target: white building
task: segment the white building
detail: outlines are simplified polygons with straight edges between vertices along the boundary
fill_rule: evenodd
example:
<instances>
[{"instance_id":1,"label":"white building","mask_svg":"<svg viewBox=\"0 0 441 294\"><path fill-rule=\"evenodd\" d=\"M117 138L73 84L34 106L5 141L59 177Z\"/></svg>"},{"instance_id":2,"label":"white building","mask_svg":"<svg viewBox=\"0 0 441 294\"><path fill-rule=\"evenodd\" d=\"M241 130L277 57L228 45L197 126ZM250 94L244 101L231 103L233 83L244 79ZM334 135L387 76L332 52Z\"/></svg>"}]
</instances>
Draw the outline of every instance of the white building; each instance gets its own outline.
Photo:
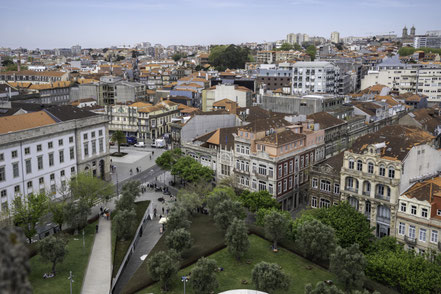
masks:
<instances>
[{"instance_id":1,"label":"white building","mask_svg":"<svg viewBox=\"0 0 441 294\"><path fill-rule=\"evenodd\" d=\"M72 175L77 172L90 171L94 176L98 176L108 180L110 169L108 142L107 117L103 116L69 106L57 106L40 111L17 115L0 117L0 214L12 204L14 197L44 191L56 197L65 195L67 185Z\"/></svg>"},{"instance_id":2,"label":"white building","mask_svg":"<svg viewBox=\"0 0 441 294\"><path fill-rule=\"evenodd\" d=\"M334 31L334 32L331 33L331 35L330 39L332 43L339 43L340 39L340 35L339 32Z\"/></svg>"},{"instance_id":3,"label":"white building","mask_svg":"<svg viewBox=\"0 0 441 294\"><path fill-rule=\"evenodd\" d=\"M423 47L432 48L441 48L441 36L419 36L414 38L414 48L425 48Z\"/></svg>"},{"instance_id":4,"label":"white building","mask_svg":"<svg viewBox=\"0 0 441 294\"><path fill-rule=\"evenodd\" d=\"M339 68L328 62L324 61L316 61L312 62L298 62L293 65L292 82L292 94L321 93L337 93L338 89L339 72Z\"/></svg>"},{"instance_id":5,"label":"white building","mask_svg":"<svg viewBox=\"0 0 441 294\"><path fill-rule=\"evenodd\" d=\"M248 107L252 105L252 91L246 87L230 84L219 84L208 89L203 91L202 106L202 111L209 111L213 109L213 103L224 99L228 99L237 103L239 107Z\"/></svg>"}]
</instances>

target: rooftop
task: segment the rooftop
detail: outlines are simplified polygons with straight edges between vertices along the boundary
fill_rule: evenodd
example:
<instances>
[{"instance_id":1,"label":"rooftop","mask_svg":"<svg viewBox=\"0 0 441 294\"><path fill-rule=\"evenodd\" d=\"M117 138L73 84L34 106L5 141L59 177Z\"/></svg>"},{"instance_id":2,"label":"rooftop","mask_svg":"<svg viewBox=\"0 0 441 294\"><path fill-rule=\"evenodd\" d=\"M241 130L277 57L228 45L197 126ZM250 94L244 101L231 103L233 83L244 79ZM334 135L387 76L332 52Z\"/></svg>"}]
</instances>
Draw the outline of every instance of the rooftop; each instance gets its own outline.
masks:
<instances>
[{"instance_id":1,"label":"rooftop","mask_svg":"<svg viewBox=\"0 0 441 294\"><path fill-rule=\"evenodd\" d=\"M44 111L38 111L36 112L28 113L8 116L0 117L0 134L5 134L7 133L19 131L36 128L48 125L55 124L56 122L49 114Z\"/></svg>"}]
</instances>

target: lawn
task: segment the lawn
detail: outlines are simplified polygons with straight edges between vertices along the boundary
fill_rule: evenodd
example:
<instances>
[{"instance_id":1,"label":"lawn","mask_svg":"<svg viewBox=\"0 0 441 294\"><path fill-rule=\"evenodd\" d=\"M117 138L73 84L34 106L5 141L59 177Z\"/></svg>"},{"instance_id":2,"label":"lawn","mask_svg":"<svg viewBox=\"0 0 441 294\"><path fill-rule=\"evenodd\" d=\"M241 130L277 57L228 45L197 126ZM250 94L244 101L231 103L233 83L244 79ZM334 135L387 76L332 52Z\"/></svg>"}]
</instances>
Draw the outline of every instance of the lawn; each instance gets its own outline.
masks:
<instances>
[{"instance_id":1,"label":"lawn","mask_svg":"<svg viewBox=\"0 0 441 294\"><path fill-rule=\"evenodd\" d=\"M133 232L132 237L128 240L116 240L116 234L113 228L112 230L112 248L113 264L113 268L112 277L115 277L117 273L127 251L132 241L138 227L144 215L146 210L150 203L148 199L147 201L142 201L135 203L135 209L137 220L136 222L137 224L135 231ZM117 210L113 215L112 218L117 214ZM114 228L114 226L111 227Z\"/></svg>"},{"instance_id":2,"label":"lawn","mask_svg":"<svg viewBox=\"0 0 441 294\"><path fill-rule=\"evenodd\" d=\"M190 230L191 235L194 241L194 244L191 249L184 253L182 265L185 267L197 261L200 256L207 256L223 248L224 246L224 233L216 227L209 215L197 214L192 217L192 224ZM125 286L122 293L134 293L149 286L153 281L148 276L146 261L157 252L167 250L165 242L165 237L169 231L166 230L164 234L152 250L147 258L135 273L130 280Z\"/></svg>"},{"instance_id":3,"label":"lawn","mask_svg":"<svg viewBox=\"0 0 441 294\"><path fill-rule=\"evenodd\" d=\"M319 281L330 280L336 281L336 277L332 273L289 251L282 248L278 253L271 252L271 243L255 235L249 235L250 244L250 248L242 262L239 262L229 254L228 249L223 249L209 256L209 258L216 260L219 267L223 267L224 271L217 273L218 282L220 286L215 293L233 289L255 289L252 283L251 274L254 265L261 261L276 263L280 265L285 273L289 275L291 281L289 291L280 291L274 292L274 294L289 293L304 293L304 288L306 284L311 283L314 285ZM166 292L172 294L182 293L183 287L180 277L189 273L194 265L180 271L174 281L172 291ZM161 293L159 286L159 282L139 292L140 293ZM190 284L187 284L187 293L194 293L191 288ZM242 284L243 279L247 281L247 284ZM249 265L246 261L250 261Z\"/></svg>"},{"instance_id":4,"label":"lawn","mask_svg":"<svg viewBox=\"0 0 441 294\"><path fill-rule=\"evenodd\" d=\"M70 286L68 278L69 276L69 272L71 270L74 278L73 289L73 293L80 293L84 277L87 267L91 250L93 245L95 233L96 221L85 228L85 246L83 249L82 234L74 235L68 235L69 241L67 246L68 252L63 262L64 263L57 264L56 269L57 275L53 278L47 279L43 279L43 274L51 272L51 268L52 266L50 262L45 262L38 254L30 259L30 264L31 272L29 278L33 288L33 293L69 293Z\"/></svg>"}]
</instances>

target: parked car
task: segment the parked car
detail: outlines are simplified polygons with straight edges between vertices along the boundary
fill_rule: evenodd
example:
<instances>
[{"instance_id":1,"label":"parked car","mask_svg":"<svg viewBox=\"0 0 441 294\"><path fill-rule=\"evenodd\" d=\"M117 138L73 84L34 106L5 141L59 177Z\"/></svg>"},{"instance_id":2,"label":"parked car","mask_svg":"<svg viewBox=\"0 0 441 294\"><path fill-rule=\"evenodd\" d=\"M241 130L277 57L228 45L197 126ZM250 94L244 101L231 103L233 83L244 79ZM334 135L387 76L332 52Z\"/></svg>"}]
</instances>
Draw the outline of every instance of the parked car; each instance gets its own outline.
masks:
<instances>
[{"instance_id":1,"label":"parked car","mask_svg":"<svg viewBox=\"0 0 441 294\"><path fill-rule=\"evenodd\" d=\"M114 146L115 144L115 142L111 140L110 139L109 144L110 146Z\"/></svg>"},{"instance_id":2,"label":"parked car","mask_svg":"<svg viewBox=\"0 0 441 294\"><path fill-rule=\"evenodd\" d=\"M145 143L143 142L138 142L134 144L134 147L139 147L143 148L146 147Z\"/></svg>"}]
</instances>

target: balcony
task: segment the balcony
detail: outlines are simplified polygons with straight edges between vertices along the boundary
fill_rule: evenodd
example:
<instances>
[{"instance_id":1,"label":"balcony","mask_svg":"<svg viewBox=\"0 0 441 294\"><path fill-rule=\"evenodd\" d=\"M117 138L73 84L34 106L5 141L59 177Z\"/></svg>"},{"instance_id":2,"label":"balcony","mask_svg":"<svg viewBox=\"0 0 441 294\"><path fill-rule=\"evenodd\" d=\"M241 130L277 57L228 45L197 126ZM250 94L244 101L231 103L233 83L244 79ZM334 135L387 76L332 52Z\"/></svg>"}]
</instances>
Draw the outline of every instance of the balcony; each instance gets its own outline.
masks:
<instances>
[{"instance_id":1,"label":"balcony","mask_svg":"<svg viewBox=\"0 0 441 294\"><path fill-rule=\"evenodd\" d=\"M383 195L381 194L375 194L375 198L378 199L382 200L387 201L389 202L390 200L390 196Z\"/></svg>"},{"instance_id":2,"label":"balcony","mask_svg":"<svg viewBox=\"0 0 441 294\"><path fill-rule=\"evenodd\" d=\"M268 175L261 174L257 171L255 171L257 170L253 171L253 174L259 179L268 180Z\"/></svg>"},{"instance_id":3,"label":"balcony","mask_svg":"<svg viewBox=\"0 0 441 294\"><path fill-rule=\"evenodd\" d=\"M238 169L236 167L232 170L236 173L238 173L248 175L250 174L249 171L246 171Z\"/></svg>"},{"instance_id":4,"label":"balcony","mask_svg":"<svg viewBox=\"0 0 441 294\"><path fill-rule=\"evenodd\" d=\"M353 187L349 187L349 186L344 189L346 190L354 193L358 193L358 189L357 189Z\"/></svg>"},{"instance_id":5,"label":"balcony","mask_svg":"<svg viewBox=\"0 0 441 294\"><path fill-rule=\"evenodd\" d=\"M363 190L362 195L369 197L370 197L371 193L370 191L364 191Z\"/></svg>"},{"instance_id":6,"label":"balcony","mask_svg":"<svg viewBox=\"0 0 441 294\"><path fill-rule=\"evenodd\" d=\"M408 245L415 246L417 243L417 239L415 238L411 238L407 236L404 236L404 240Z\"/></svg>"}]
</instances>

